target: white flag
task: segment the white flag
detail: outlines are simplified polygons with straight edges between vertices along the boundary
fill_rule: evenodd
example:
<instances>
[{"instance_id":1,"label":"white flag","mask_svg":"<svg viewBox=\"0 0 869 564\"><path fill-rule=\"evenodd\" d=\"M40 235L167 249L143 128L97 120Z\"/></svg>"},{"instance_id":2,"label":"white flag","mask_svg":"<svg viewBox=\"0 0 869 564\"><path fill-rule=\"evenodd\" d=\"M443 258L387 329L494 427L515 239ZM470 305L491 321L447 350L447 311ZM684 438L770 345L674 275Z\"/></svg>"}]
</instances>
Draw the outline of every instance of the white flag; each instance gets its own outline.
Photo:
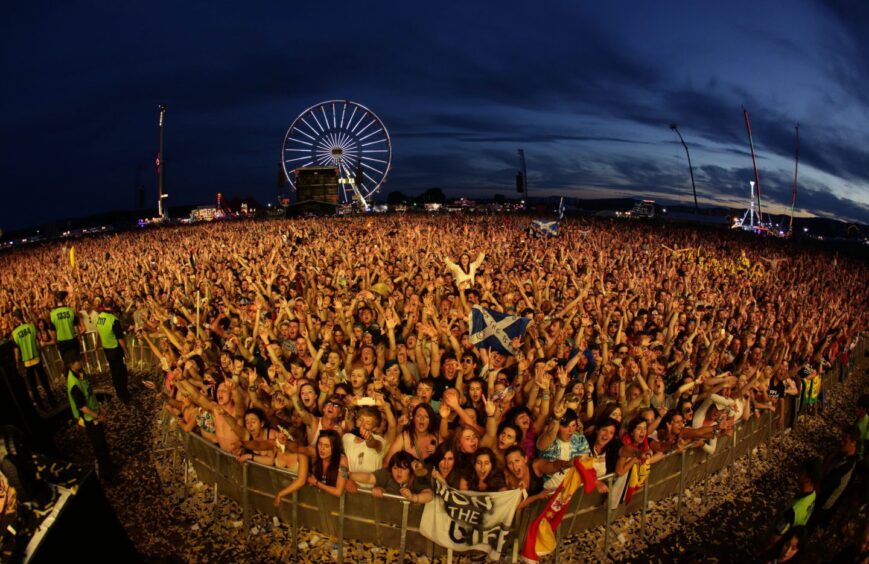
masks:
<instances>
[{"instance_id":1,"label":"white flag","mask_svg":"<svg viewBox=\"0 0 869 564\"><path fill-rule=\"evenodd\" d=\"M506 544L515 510L525 495L524 490L520 489L492 493L464 492L451 488L439 480L433 480L435 498L425 506L419 526L420 533L442 547L456 551L479 550L487 553L492 560L497 560Z\"/></svg>"}]
</instances>

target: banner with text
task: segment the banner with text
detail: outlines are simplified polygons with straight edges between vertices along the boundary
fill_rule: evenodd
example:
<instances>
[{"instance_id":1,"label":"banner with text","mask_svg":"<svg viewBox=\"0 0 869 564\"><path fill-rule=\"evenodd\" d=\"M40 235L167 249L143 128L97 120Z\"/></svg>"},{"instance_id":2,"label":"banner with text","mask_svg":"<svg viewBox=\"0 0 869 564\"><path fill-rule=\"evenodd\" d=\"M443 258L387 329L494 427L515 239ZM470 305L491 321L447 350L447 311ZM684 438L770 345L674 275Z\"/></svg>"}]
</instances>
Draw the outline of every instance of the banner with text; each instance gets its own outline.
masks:
<instances>
[{"instance_id":1,"label":"banner with text","mask_svg":"<svg viewBox=\"0 0 869 564\"><path fill-rule=\"evenodd\" d=\"M420 523L419 530L422 535L443 547L457 551L478 550L488 553L491 559L498 559L506 541L516 508L524 496L524 491L520 489L492 493L464 492L451 488L441 481L433 480L434 499L425 506Z\"/></svg>"}]
</instances>

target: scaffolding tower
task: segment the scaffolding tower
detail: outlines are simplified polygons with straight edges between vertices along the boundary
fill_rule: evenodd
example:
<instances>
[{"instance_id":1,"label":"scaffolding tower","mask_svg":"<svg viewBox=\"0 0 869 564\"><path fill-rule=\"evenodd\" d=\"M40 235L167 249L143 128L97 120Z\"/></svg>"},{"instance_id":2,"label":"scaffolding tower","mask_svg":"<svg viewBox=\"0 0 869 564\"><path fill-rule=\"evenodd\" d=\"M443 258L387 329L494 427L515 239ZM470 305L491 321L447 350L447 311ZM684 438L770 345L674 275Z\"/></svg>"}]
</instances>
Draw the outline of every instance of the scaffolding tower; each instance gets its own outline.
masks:
<instances>
[{"instance_id":1,"label":"scaffolding tower","mask_svg":"<svg viewBox=\"0 0 869 564\"><path fill-rule=\"evenodd\" d=\"M749 206L741 220L737 220L733 226L733 228L741 228L747 231L753 231L764 227L761 221L758 211L758 205L755 181L750 181L750 197Z\"/></svg>"}]
</instances>

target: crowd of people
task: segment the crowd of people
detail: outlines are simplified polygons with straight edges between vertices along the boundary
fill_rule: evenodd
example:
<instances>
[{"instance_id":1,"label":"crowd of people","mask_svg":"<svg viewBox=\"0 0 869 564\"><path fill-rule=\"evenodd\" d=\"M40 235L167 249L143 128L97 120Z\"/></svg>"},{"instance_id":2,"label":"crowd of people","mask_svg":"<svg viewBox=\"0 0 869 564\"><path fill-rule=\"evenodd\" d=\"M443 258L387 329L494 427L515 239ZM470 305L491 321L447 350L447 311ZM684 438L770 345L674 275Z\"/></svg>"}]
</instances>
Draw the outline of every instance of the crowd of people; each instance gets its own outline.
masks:
<instances>
[{"instance_id":1,"label":"crowd of people","mask_svg":"<svg viewBox=\"0 0 869 564\"><path fill-rule=\"evenodd\" d=\"M823 408L824 373L834 359L847 355L867 326L867 265L745 234L632 222L562 221L557 237L531 237L518 217L461 217L411 215L218 224L148 231L76 241L72 264L69 246L41 246L6 255L0 274L0 329L5 337L26 324L33 328L36 347L52 344L69 351L71 332L96 331L102 313L110 314L109 339L133 332L148 344L163 368L165 405L185 431L198 434L239 459L292 470L297 478L274 498L276 504L305 485L336 496L370 486L374 495L395 494L419 504L432 500L432 478L468 491L526 490L525 506L553 492L578 456L592 464L599 475L617 474L613 496L626 502L642 487L652 465L671 452L698 447L713 453L719 437L733 435L735 424L769 410L784 427L788 395L810 414ZM472 345L468 316L475 306L531 319L526 333L509 344L515 354ZM24 345L20 359L33 400L43 406L39 388L49 386L32 367L37 356ZM119 398L126 401L127 379L113 376ZM865 426L855 432L860 453L867 436ZM828 511L835 502L832 493L816 504ZM779 527L777 542L788 542L787 527Z\"/></svg>"}]
</instances>

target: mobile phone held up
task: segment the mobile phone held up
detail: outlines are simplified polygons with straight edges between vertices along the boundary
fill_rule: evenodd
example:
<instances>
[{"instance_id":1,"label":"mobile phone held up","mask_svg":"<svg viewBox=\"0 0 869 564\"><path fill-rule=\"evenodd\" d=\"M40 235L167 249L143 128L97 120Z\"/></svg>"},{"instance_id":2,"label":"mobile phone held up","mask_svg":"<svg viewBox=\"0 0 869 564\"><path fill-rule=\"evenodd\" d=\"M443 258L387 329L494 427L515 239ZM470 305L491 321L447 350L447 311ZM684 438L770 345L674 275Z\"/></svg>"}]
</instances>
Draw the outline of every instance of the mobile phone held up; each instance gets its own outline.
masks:
<instances>
[{"instance_id":1,"label":"mobile phone held up","mask_svg":"<svg viewBox=\"0 0 869 564\"><path fill-rule=\"evenodd\" d=\"M491 401L495 402L499 402L505 398L509 393L513 392L513 386L508 386L502 390L494 393L491 399Z\"/></svg>"}]
</instances>

